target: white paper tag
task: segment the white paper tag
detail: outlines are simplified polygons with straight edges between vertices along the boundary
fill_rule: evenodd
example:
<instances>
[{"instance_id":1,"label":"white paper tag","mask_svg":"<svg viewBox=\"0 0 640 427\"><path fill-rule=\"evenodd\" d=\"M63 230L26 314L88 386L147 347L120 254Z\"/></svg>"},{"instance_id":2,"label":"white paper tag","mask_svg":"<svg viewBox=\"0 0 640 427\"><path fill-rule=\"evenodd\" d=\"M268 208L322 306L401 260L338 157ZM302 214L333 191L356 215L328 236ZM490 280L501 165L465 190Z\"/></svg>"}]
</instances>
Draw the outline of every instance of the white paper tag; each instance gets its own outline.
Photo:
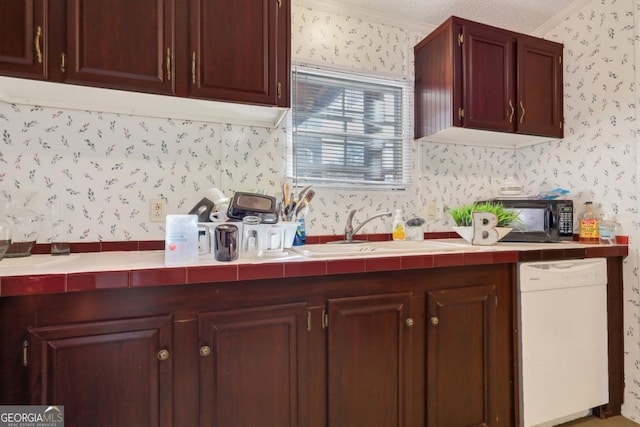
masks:
<instances>
[{"instance_id":1,"label":"white paper tag","mask_svg":"<svg viewBox=\"0 0 640 427\"><path fill-rule=\"evenodd\" d=\"M166 215L165 254L165 265L176 265L193 264L198 262L198 215Z\"/></svg>"}]
</instances>

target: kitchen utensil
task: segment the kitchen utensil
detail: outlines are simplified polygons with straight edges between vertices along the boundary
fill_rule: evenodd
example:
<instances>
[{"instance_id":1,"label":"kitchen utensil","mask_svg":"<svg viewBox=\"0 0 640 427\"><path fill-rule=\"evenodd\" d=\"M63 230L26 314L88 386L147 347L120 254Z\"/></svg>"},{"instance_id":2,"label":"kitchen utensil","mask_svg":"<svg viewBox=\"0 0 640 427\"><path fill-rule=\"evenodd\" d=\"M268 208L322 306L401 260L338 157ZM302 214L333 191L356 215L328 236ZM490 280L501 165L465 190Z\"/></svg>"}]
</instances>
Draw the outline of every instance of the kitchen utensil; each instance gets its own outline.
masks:
<instances>
[{"instance_id":1,"label":"kitchen utensil","mask_svg":"<svg viewBox=\"0 0 640 427\"><path fill-rule=\"evenodd\" d=\"M215 238L214 241L214 246L215 259L218 261L233 261L237 259L239 254L239 240L238 227L229 223L225 223L217 226L214 231Z\"/></svg>"},{"instance_id":2,"label":"kitchen utensil","mask_svg":"<svg viewBox=\"0 0 640 427\"><path fill-rule=\"evenodd\" d=\"M304 202L307 206L308 206L314 197L315 195L315 191L311 189L309 189L305 195Z\"/></svg>"},{"instance_id":3,"label":"kitchen utensil","mask_svg":"<svg viewBox=\"0 0 640 427\"><path fill-rule=\"evenodd\" d=\"M214 236L215 228L217 224L209 222L198 222L198 254L204 256L209 255L213 253L214 243Z\"/></svg>"},{"instance_id":4,"label":"kitchen utensil","mask_svg":"<svg viewBox=\"0 0 640 427\"><path fill-rule=\"evenodd\" d=\"M291 200L290 193L290 186L288 182L284 182L283 187L283 202L285 207L288 206Z\"/></svg>"},{"instance_id":5,"label":"kitchen utensil","mask_svg":"<svg viewBox=\"0 0 640 427\"><path fill-rule=\"evenodd\" d=\"M295 207L294 211L291 216L292 220L303 218L308 212L308 207L315 194L314 190L307 188L305 192L304 199L299 202Z\"/></svg>"},{"instance_id":6,"label":"kitchen utensil","mask_svg":"<svg viewBox=\"0 0 640 427\"><path fill-rule=\"evenodd\" d=\"M228 219L227 215L229 204L225 203L220 205L216 205L216 206L209 216L209 220L212 222L223 222L227 220Z\"/></svg>"},{"instance_id":7,"label":"kitchen utensil","mask_svg":"<svg viewBox=\"0 0 640 427\"><path fill-rule=\"evenodd\" d=\"M256 258L262 256L262 247L260 239L261 237L259 229L260 227L260 218L253 216L245 216L242 221L243 222L242 241L242 246L241 257Z\"/></svg>"},{"instance_id":8,"label":"kitchen utensil","mask_svg":"<svg viewBox=\"0 0 640 427\"><path fill-rule=\"evenodd\" d=\"M229 200L229 197L225 196L221 190L217 188L210 188L204 191L205 197L212 201L216 206L223 204L228 204Z\"/></svg>"},{"instance_id":9,"label":"kitchen utensil","mask_svg":"<svg viewBox=\"0 0 640 427\"><path fill-rule=\"evenodd\" d=\"M261 223L272 224L278 222L278 205L275 197L254 193L236 192L233 197L229 206L227 214L229 218L241 220L246 216L256 216L261 219Z\"/></svg>"},{"instance_id":10,"label":"kitchen utensil","mask_svg":"<svg viewBox=\"0 0 640 427\"><path fill-rule=\"evenodd\" d=\"M308 212L309 208L309 204L304 203L302 204L296 208L295 214L293 220L298 220L305 217Z\"/></svg>"},{"instance_id":11,"label":"kitchen utensil","mask_svg":"<svg viewBox=\"0 0 640 427\"><path fill-rule=\"evenodd\" d=\"M210 215L213 211L215 206L214 202L204 196L189 212L190 215L198 215L198 222L206 222L210 220Z\"/></svg>"},{"instance_id":12,"label":"kitchen utensil","mask_svg":"<svg viewBox=\"0 0 640 427\"><path fill-rule=\"evenodd\" d=\"M313 185L308 185L302 189L298 195L297 201L299 202L305 199L305 198L307 194L310 190L312 186Z\"/></svg>"}]
</instances>

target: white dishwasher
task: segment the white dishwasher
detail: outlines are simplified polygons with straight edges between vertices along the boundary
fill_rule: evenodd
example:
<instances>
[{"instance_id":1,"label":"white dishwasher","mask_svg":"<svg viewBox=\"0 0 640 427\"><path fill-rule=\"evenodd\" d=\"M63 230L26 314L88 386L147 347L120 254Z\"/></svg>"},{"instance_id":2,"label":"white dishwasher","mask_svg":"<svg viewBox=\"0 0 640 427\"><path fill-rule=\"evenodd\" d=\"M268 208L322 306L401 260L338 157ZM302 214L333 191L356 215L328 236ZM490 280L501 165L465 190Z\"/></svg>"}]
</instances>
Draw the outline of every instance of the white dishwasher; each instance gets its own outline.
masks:
<instances>
[{"instance_id":1,"label":"white dishwasher","mask_svg":"<svg viewBox=\"0 0 640 427\"><path fill-rule=\"evenodd\" d=\"M519 301L520 407L521 426L553 426L588 414L590 409L608 402L607 311L606 285L607 281L606 258L593 258L562 261L521 263L519 267L519 279L518 296Z\"/></svg>"}]
</instances>

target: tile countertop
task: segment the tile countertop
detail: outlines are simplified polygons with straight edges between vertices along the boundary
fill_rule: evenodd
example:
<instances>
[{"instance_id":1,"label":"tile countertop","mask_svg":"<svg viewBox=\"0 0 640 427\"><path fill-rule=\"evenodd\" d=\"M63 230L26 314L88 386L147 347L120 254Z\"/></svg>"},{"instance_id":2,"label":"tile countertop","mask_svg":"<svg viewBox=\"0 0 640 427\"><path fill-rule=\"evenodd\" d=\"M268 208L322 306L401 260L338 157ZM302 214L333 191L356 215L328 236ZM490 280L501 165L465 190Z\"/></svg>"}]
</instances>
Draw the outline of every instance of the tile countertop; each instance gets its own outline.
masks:
<instances>
[{"instance_id":1,"label":"tile countertop","mask_svg":"<svg viewBox=\"0 0 640 427\"><path fill-rule=\"evenodd\" d=\"M164 267L164 250L76 253L66 256L37 255L21 258L6 258L0 261L0 297L135 287L174 285L313 276L441 267L566 259L571 258L625 256L629 253L627 245L587 245L574 242L552 243L500 243L489 246L472 246L460 239L442 239L433 241L452 245L456 250L395 251L378 253L365 251L357 254L339 255L304 256L293 251L288 251L279 256L264 257L257 260L241 259L231 262L219 262L211 257L201 257L196 265ZM300 246L312 255L314 249L327 246L326 244ZM395 243L388 242L387 247Z\"/></svg>"}]
</instances>

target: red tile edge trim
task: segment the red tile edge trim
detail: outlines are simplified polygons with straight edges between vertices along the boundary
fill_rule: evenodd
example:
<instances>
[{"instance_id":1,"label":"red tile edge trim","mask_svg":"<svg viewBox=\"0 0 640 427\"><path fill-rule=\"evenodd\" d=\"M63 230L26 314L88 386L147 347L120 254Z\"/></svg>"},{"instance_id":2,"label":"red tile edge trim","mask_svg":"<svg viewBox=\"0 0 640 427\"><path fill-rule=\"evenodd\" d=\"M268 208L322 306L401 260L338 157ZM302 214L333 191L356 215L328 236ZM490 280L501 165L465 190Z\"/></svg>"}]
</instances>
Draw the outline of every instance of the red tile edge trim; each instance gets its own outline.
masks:
<instances>
[{"instance_id":1,"label":"red tile edge trim","mask_svg":"<svg viewBox=\"0 0 640 427\"><path fill-rule=\"evenodd\" d=\"M14 276L2 277L0 291L0 296L11 296L54 293L66 292L66 275L34 275L30 276Z\"/></svg>"},{"instance_id":2,"label":"red tile edge trim","mask_svg":"<svg viewBox=\"0 0 640 427\"><path fill-rule=\"evenodd\" d=\"M628 245L593 245L593 247L564 249L552 249L528 251L504 251L476 253L475 252L431 255L413 255L349 259L315 260L282 263L218 265L100 272L90 272L50 275L12 276L0 277L0 296L11 296L135 287L177 285L196 283L208 283L293 277L316 276L370 272L486 264L513 263L527 261L540 261L556 259L610 256L628 256ZM114 245L105 245L107 250L115 248L156 247L155 240L145 242L132 242L122 246ZM96 243L78 243L91 252L96 251Z\"/></svg>"},{"instance_id":3,"label":"red tile edge trim","mask_svg":"<svg viewBox=\"0 0 640 427\"><path fill-rule=\"evenodd\" d=\"M67 275L67 292L78 291L84 291L104 289L125 288L129 287L129 271L110 271L108 272L98 272L76 273L71 273Z\"/></svg>"}]
</instances>

